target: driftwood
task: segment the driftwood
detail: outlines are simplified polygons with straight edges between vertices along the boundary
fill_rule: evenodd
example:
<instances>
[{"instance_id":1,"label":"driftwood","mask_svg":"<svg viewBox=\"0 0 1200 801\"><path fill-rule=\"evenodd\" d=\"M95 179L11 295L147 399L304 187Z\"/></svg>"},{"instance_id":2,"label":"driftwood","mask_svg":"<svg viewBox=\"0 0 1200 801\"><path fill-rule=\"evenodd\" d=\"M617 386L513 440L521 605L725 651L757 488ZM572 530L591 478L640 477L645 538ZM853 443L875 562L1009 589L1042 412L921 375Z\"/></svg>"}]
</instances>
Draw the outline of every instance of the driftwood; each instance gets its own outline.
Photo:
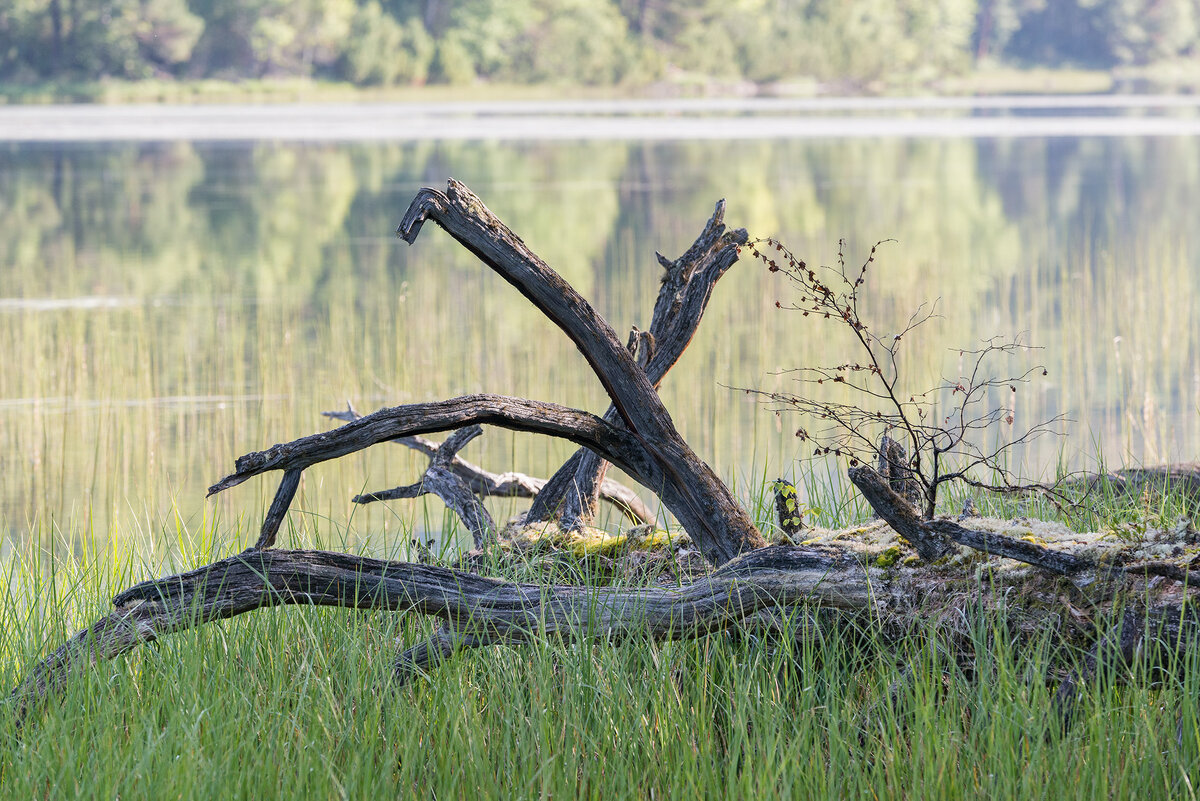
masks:
<instances>
[{"instance_id":1,"label":"driftwood","mask_svg":"<svg viewBox=\"0 0 1200 801\"><path fill-rule=\"evenodd\" d=\"M610 641L629 636L688 638L736 625L782 629L790 611L810 603L870 622L896 637L936 622L952 638L970 611L999 611L1019 635L1052 628L1064 644L1092 649L1085 665L1060 685L1059 704L1066 711L1077 689L1107 666L1121 667L1140 655L1163 660L1196 640L1200 627L1195 601L1197 571L1181 541L1139 548L1103 539L1043 544L1019 536L920 517L912 504L896 492L895 478L861 466L849 476L886 523L853 532L792 531L808 538L799 546L768 546L724 482L683 442L654 387L682 352L717 278L733 263L742 232L724 233L719 208L702 238L704 256L670 263L701 264L692 277L668 271L668 312L656 308L649 337L636 332L628 348L590 306L463 186L451 180L446 193L425 189L416 196L398 231L411 244L426 220L433 220L518 289L577 344L607 391L613 406L603 417L542 401L483 394L383 409L334 429L243 456L208 492L219 493L263 473L279 471L283 476L254 548L199 569L139 584L115 596L113 612L79 633L33 668L11 695L23 713L64 686L75 672L172 632L279 604L374 608L431 615L442 622L434 637L398 654L394 674L402 681L465 649L544 636ZM487 473L465 468L456 455L483 424L565 438L584 448L558 472L576 483L586 463L611 462L661 498L714 569L684 586L624 588L516 583L440 566L382 561L338 553L272 549L304 469L376 445L439 431L458 431L431 453L431 465L419 483L392 491L396 498L434 491L459 513L481 546L491 541L496 529L478 497ZM535 501L547 498L554 479L539 488ZM581 492L578 514L586 517L588 500ZM603 465L583 471L598 482Z\"/></svg>"},{"instance_id":2,"label":"driftwood","mask_svg":"<svg viewBox=\"0 0 1200 801\"><path fill-rule=\"evenodd\" d=\"M438 496L446 506L455 512L471 533L476 549L481 549L496 540L496 526L489 512L471 488L450 466L459 451L471 440L483 433L481 426L473 425L458 430L435 450L431 458L430 464L420 481L414 484L356 496L352 499L354 503L367 503L384 500L409 499L432 493Z\"/></svg>"},{"instance_id":3,"label":"driftwood","mask_svg":"<svg viewBox=\"0 0 1200 801\"><path fill-rule=\"evenodd\" d=\"M663 337L674 344L655 357L647 350L641 365L612 329L570 285L536 256L465 187L452 179L446 193L424 188L412 202L397 231L409 244L415 241L426 220L432 220L508 281L575 342L610 397L614 409L607 420L576 410L528 400L488 395L470 396L440 403L418 404L381 410L326 434L316 435L238 458L234 472L210 488L210 496L263 472L280 470L285 473L259 538L259 548L272 544L303 470L312 464L343 456L379 442L482 423L567 438L626 471L633 479L656 492L710 561L718 564L767 543L727 487L681 438L646 371L662 376L690 339L692 329L685 325L667 326ZM712 271L723 273L725 260L736 257L736 242L744 240L745 232L723 233L720 206L701 239L710 244L729 242ZM692 305L658 316L671 321L686 313L698 315L707 301L706 291L681 296ZM660 296L661 305L673 307L666 293Z\"/></svg>"},{"instance_id":4,"label":"driftwood","mask_svg":"<svg viewBox=\"0 0 1200 801\"><path fill-rule=\"evenodd\" d=\"M695 334L717 282L738 259L738 249L749 237L744 229L727 231L724 222L725 203L721 200L699 236L684 254L674 261L656 253L659 266L665 271L647 331L633 327L626 346L655 389L681 356ZM655 524L654 516L633 491L605 477L609 462L590 449L580 448L547 481L513 473L500 478L458 459L453 467L478 496L507 494L535 499L524 520L531 524L555 520L563 530L576 530L594 519L600 499L614 504L638 524ZM426 440L410 436L397 441L432 455L433 444ZM616 402L602 415L607 423L622 425ZM357 419L357 414L351 408L346 412L325 412L326 416L346 421ZM369 501L380 496L379 492L367 495Z\"/></svg>"}]
</instances>

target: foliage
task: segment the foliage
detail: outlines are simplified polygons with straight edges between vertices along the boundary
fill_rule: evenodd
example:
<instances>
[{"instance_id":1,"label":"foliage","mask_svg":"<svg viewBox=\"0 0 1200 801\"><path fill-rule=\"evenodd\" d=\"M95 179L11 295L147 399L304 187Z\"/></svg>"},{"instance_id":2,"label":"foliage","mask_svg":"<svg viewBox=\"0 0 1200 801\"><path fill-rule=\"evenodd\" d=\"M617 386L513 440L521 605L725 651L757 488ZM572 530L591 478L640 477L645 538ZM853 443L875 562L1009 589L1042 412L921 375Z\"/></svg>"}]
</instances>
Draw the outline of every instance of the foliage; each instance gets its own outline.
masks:
<instances>
[{"instance_id":1,"label":"foliage","mask_svg":"<svg viewBox=\"0 0 1200 801\"><path fill-rule=\"evenodd\" d=\"M358 85L391 85L401 83L422 84L428 75L434 52L434 43L419 19L413 18L401 22L384 12L378 2L370 2L358 9L351 21L348 39L339 70L343 77Z\"/></svg>"},{"instance_id":2,"label":"foliage","mask_svg":"<svg viewBox=\"0 0 1200 801\"><path fill-rule=\"evenodd\" d=\"M21 83L43 80L135 79L156 76L251 78L266 76L340 77L360 85L422 84L426 79L448 83L487 81L605 85L657 79L669 71L710 78L767 82L807 79L857 86L929 81L962 73L976 64L1087 65L1103 68L1199 58L1200 0L698 0L295 0L114 0L94 4L63 0L10 0L0 11L0 80Z\"/></svg>"},{"instance_id":3,"label":"foliage","mask_svg":"<svg viewBox=\"0 0 1200 801\"><path fill-rule=\"evenodd\" d=\"M174 69L188 61L204 26L203 20L191 12L184 0L117 0L105 3L71 3L60 0L18 0L10 9L0 12L0 76L27 73L42 75L68 74L107 75L125 78L139 78Z\"/></svg>"}]
</instances>

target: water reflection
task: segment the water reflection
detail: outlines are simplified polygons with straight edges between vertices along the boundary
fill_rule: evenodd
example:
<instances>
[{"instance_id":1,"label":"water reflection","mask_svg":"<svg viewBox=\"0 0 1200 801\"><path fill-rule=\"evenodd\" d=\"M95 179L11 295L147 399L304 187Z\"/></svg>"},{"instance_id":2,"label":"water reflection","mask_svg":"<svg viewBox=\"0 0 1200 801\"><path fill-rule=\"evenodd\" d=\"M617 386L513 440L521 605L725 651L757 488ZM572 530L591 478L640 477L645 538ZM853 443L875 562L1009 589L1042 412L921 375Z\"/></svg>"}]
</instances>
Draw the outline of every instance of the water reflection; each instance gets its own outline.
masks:
<instances>
[{"instance_id":1,"label":"water reflection","mask_svg":"<svg viewBox=\"0 0 1200 801\"><path fill-rule=\"evenodd\" d=\"M479 391L519 394L602 411L607 401L572 346L513 290L432 229L411 249L391 235L416 188L455 177L466 182L543 257L597 304L620 332L647 322L659 279L653 251L674 257L689 245L719 197L728 198L728 220L758 235L777 235L811 261L832 262L841 236L852 262L887 237L869 292L870 310L887 329L924 301L939 297L943 319L912 347L906 364L915 385L927 385L955 367L953 348L1020 332L1039 345L1051 376L1025 396L1017 416L1032 420L1066 412L1078 421L1067 440L1045 440L1023 456L1034 471L1101 453L1113 462L1195 459L1200 448L1200 324L1194 310L1200 276L1194 200L1200 187L1200 138L885 139L766 141L311 144L0 145L0 436L8 446L0 460L0 515L10 529L88 522L96 530L154 529L174 509L185 521L203 515L203 490L243 452L323 428L318 412L351 401L360 409ZM821 328L772 308L782 287L747 259L723 279L697 339L664 384L663 395L689 440L729 478L746 486L786 471L806 451L791 434L797 421L774 417L728 386L784 387L779 368L841 360ZM306 474L298 520L327 519L352 539L407 526L411 509L348 511L355 492L412 481L421 465L401 448L378 449ZM548 473L571 449L563 444L493 431L466 454L492 469ZM216 509L230 521L257 516L274 488L228 492Z\"/></svg>"}]
</instances>

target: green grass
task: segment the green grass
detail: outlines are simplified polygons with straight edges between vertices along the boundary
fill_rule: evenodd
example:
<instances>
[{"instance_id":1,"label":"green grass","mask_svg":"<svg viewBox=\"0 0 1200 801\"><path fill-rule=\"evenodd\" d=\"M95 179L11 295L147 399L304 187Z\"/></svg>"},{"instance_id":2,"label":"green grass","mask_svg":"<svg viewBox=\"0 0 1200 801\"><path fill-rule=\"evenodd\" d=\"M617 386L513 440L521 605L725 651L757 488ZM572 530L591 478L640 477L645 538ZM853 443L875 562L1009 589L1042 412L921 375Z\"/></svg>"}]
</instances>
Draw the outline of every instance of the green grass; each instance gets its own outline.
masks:
<instances>
[{"instance_id":1,"label":"green grass","mask_svg":"<svg viewBox=\"0 0 1200 801\"><path fill-rule=\"evenodd\" d=\"M811 613L794 613L790 635L771 642L724 633L686 642L631 641L585 646L553 640L462 655L404 689L388 689L388 669L398 646L415 642L427 625L413 615L294 607L266 610L170 636L88 671L17 731L11 704L0 704L0 796L16 798L246 798L477 797L692 798L999 797L1046 798L1149 797L1192 798L1200 776L1200 653L1192 649L1178 679L1153 682L1142 667L1123 682L1104 682L1084 693L1073 726L1063 734L1050 708L1057 666L1049 642L1013 643L1000 621L977 621L964 648L975 657L967 670L952 661L932 628L898 643L885 641L869 622L839 638L812 624ZM79 550L51 545L8 554L2 569L8 591L0 600L0 685L10 688L30 665L74 630L107 612L111 593L146 576L218 558L236 549L218 542L218 520L178 533L177 556L152 563L136 545Z\"/></svg>"}]
</instances>

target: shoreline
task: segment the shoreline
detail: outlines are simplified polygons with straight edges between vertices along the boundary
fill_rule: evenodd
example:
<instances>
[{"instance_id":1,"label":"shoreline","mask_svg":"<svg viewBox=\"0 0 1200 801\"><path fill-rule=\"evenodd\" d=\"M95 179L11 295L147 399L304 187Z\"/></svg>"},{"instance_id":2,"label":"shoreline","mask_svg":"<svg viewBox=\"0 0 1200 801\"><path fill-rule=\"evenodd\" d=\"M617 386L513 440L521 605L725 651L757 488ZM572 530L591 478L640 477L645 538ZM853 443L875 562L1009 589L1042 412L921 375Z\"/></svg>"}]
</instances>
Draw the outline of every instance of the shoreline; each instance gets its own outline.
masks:
<instances>
[{"instance_id":1,"label":"shoreline","mask_svg":"<svg viewBox=\"0 0 1200 801\"><path fill-rule=\"evenodd\" d=\"M690 75L654 82L603 86L487 83L369 86L302 77L235 79L192 79L150 78L142 80L48 80L27 84L0 84L0 105L119 105L145 103L194 104L322 103L527 101L571 98L592 100L643 99L657 102L683 98L819 99L843 95L865 98L886 98L906 94L921 94L948 98L1014 95L1141 94L1156 92L1200 93L1200 65L1168 63L1110 70L992 66L927 82L898 80L863 84L823 83L804 77L763 84Z\"/></svg>"},{"instance_id":2,"label":"shoreline","mask_svg":"<svg viewBox=\"0 0 1200 801\"><path fill-rule=\"evenodd\" d=\"M584 100L391 103L152 105L52 105L0 106L0 141L14 143L58 142L249 141L338 142L461 140L553 141L574 140L664 140L872 138L986 138L1110 136L1200 136L1200 95L1061 95L1051 96L760 99Z\"/></svg>"}]
</instances>

